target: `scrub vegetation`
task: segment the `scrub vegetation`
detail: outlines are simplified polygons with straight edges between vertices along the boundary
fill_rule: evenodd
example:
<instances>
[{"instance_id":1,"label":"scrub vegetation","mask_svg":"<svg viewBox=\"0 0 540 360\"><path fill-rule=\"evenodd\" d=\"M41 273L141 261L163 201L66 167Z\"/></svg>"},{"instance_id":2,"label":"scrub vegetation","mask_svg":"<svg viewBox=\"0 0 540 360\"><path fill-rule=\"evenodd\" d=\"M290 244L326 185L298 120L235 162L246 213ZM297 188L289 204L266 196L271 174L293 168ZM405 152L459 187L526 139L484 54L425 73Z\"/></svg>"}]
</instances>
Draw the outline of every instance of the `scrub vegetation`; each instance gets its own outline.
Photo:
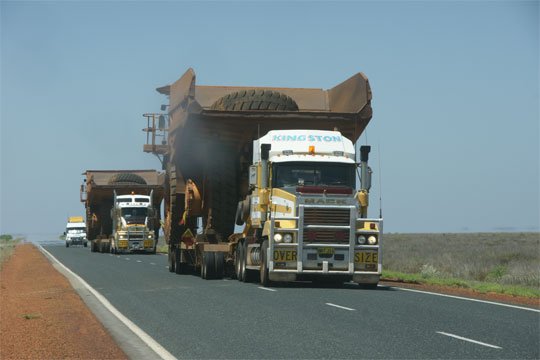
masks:
<instances>
[{"instance_id":1,"label":"scrub vegetation","mask_svg":"<svg viewBox=\"0 0 540 360\"><path fill-rule=\"evenodd\" d=\"M8 234L4 234L0 235L0 270L1 268L3 263L7 261L14 251L15 248L18 242L22 240L22 238L13 238L13 236Z\"/></svg>"},{"instance_id":2,"label":"scrub vegetation","mask_svg":"<svg viewBox=\"0 0 540 360\"><path fill-rule=\"evenodd\" d=\"M473 233L455 234L385 234L383 242L383 278L408 282L468 288L482 293L495 292L539 298L540 294L540 233Z\"/></svg>"}]
</instances>

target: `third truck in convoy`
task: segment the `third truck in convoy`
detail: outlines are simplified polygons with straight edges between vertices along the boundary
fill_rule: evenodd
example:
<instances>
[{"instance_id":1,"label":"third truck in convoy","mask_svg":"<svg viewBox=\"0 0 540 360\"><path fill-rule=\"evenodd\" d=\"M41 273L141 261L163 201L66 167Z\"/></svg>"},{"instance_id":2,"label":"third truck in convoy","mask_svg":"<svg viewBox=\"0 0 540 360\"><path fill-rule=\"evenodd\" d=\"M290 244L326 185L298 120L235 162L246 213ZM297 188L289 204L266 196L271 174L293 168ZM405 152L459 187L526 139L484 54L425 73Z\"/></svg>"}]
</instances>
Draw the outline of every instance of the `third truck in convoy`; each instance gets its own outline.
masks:
<instances>
[{"instance_id":1,"label":"third truck in convoy","mask_svg":"<svg viewBox=\"0 0 540 360\"><path fill-rule=\"evenodd\" d=\"M164 233L168 247L169 270L181 273L198 267L203 278L221 278L227 273L244 282L259 278L263 286L275 281L289 281L305 279L339 282L351 280L369 286L377 286L381 273L382 218L368 218L368 199L372 172L368 165L369 146L361 146L358 155L354 144L372 117L370 85L366 77L359 73L329 90L318 89L212 86L195 85L195 72L190 68L177 82L157 89L160 93L169 96L170 103L161 107L166 113L146 114L148 138L143 150L159 156L165 171ZM356 184L357 172L361 173L360 189Z\"/></svg>"}]
</instances>

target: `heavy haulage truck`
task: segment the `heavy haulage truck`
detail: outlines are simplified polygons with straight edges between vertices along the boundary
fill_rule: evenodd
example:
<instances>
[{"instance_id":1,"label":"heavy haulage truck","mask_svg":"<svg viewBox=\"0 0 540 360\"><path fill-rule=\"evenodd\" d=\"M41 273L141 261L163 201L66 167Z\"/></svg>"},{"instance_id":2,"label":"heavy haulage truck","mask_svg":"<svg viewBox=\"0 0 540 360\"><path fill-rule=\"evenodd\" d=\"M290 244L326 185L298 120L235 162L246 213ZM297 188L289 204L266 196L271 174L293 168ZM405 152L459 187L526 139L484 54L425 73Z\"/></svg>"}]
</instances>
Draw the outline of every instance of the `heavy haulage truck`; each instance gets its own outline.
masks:
<instances>
[{"instance_id":1,"label":"heavy haulage truck","mask_svg":"<svg viewBox=\"0 0 540 360\"><path fill-rule=\"evenodd\" d=\"M169 270L179 274L198 267L203 278L219 278L229 274L243 281L251 281L258 277L264 286L274 281L291 281L305 279L337 282L352 281L375 287L381 275L382 218L370 219L367 213L371 174L368 164L369 146L361 146L359 164L353 141L357 140L372 117L371 92L367 78L361 72L329 90L289 88L203 86L195 84L195 72L190 68L181 78L171 85L161 87L156 90L169 97L170 103L161 107L166 113L146 114L148 138L143 150L159 156L165 171L164 233L168 247ZM356 190L356 172L362 173L360 189ZM235 226L243 225L242 231L234 234Z\"/></svg>"},{"instance_id":2,"label":"heavy haulage truck","mask_svg":"<svg viewBox=\"0 0 540 360\"><path fill-rule=\"evenodd\" d=\"M82 174L86 176L81 187L81 200L85 205L86 210L87 238L91 243L91 252L106 252L117 253L137 251L155 253L160 229L160 206L163 195L163 181L164 175L154 170L88 170Z\"/></svg>"}]
</instances>

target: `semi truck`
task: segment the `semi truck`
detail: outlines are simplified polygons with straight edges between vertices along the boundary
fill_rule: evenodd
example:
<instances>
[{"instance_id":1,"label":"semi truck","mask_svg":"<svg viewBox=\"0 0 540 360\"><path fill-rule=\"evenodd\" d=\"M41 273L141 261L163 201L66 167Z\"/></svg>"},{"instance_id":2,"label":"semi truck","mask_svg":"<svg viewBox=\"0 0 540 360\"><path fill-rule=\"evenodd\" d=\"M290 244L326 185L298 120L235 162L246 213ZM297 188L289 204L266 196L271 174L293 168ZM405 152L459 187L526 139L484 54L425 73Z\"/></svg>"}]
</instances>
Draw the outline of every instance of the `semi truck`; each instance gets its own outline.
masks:
<instances>
[{"instance_id":1,"label":"semi truck","mask_svg":"<svg viewBox=\"0 0 540 360\"><path fill-rule=\"evenodd\" d=\"M120 253L137 251L155 253L160 230L160 206L163 195L163 174L153 170L88 170L81 175L86 176L80 189L81 201L85 204L86 212L87 235L91 245L91 252L103 252Z\"/></svg>"},{"instance_id":2,"label":"semi truck","mask_svg":"<svg viewBox=\"0 0 540 360\"><path fill-rule=\"evenodd\" d=\"M77 216L75 217L69 217L66 226L66 231L64 232L65 238L65 243L67 247L74 245L82 245L87 248L86 225L82 216Z\"/></svg>"},{"instance_id":3,"label":"semi truck","mask_svg":"<svg viewBox=\"0 0 540 360\"><path fill-rule=\"evenodd\" d=\"M169 97L169 104L161 105L162 112L143 114L147 119L147 142L142 149L159 157L165 171L164 233L168 248L169 271L181 273L198 268L203 278L220 278L229 274L244 282L259 279L264 286L276 281L307 279L340 282L349 280L375 287L381 275L382 218L369 218L367 212L371 170L368 166L369 147L361 147L361 159L357 159L356 142L372 117L370 85L364 74L359 73L330 89L211 86L196 85L195 71L189 70L174 83L160 87L156 91ZM358 169L362 173L359 191L354 176ZM319 178L324 176L335 181L322 182Z\"/></svg>"}]
</instances>

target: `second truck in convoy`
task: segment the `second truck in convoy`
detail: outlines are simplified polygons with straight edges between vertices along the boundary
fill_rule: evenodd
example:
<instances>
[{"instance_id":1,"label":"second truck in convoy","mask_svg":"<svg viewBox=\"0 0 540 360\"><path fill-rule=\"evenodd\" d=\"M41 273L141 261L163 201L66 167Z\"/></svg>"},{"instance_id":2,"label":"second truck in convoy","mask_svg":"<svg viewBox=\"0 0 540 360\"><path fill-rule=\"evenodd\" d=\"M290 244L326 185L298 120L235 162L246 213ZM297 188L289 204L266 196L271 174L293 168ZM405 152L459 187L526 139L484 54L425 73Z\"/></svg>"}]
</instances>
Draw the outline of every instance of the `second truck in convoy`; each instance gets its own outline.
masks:
<instances>
[{"instance_id":1,"label":"second truck in convoy","mask_svg":"<svg viewBox=\"0 0 540 360\"><path fill-rule=\"evenodd\" d=\"M381 275L382 219L369 219L367 211L371 171L367 165L369 147L361 147L359 163L354 145L371 118L371 90L367 79L361 72L329 90L316 89L212 86L196 85L194 72L190 68L177 82L157 89L160 93L169 96L168 113L145 114L148 120L148 140L143 150L158 155L165 171L164 231L169 251L169 270L179 273L199 267L203 278L217 278L229 274L247 282L257 277L265 286L271 282L307 279L340 282L349 280L375 287ZM362 175L360 189L356 190L356 173L359 168ZM244 226L241 232L234 233L235 224Z\"/></svg>"},{"instance_id":2,"label":"second truck in convoy","mask_svg":"<svg viewBox=\"0 0 540 360\"><path fill-rule=\"evenodd\" d=\"M156 249L160 226L159 208L163 194L162 175L153 170L115 170L111 171L95 170L88 170L82 174L87 176L81 188L81 201L85 203L86 211L87 235L90 242L92 252L110 252L115 253L137 251L155 253Z\"/></svg>"}]
</instances>

